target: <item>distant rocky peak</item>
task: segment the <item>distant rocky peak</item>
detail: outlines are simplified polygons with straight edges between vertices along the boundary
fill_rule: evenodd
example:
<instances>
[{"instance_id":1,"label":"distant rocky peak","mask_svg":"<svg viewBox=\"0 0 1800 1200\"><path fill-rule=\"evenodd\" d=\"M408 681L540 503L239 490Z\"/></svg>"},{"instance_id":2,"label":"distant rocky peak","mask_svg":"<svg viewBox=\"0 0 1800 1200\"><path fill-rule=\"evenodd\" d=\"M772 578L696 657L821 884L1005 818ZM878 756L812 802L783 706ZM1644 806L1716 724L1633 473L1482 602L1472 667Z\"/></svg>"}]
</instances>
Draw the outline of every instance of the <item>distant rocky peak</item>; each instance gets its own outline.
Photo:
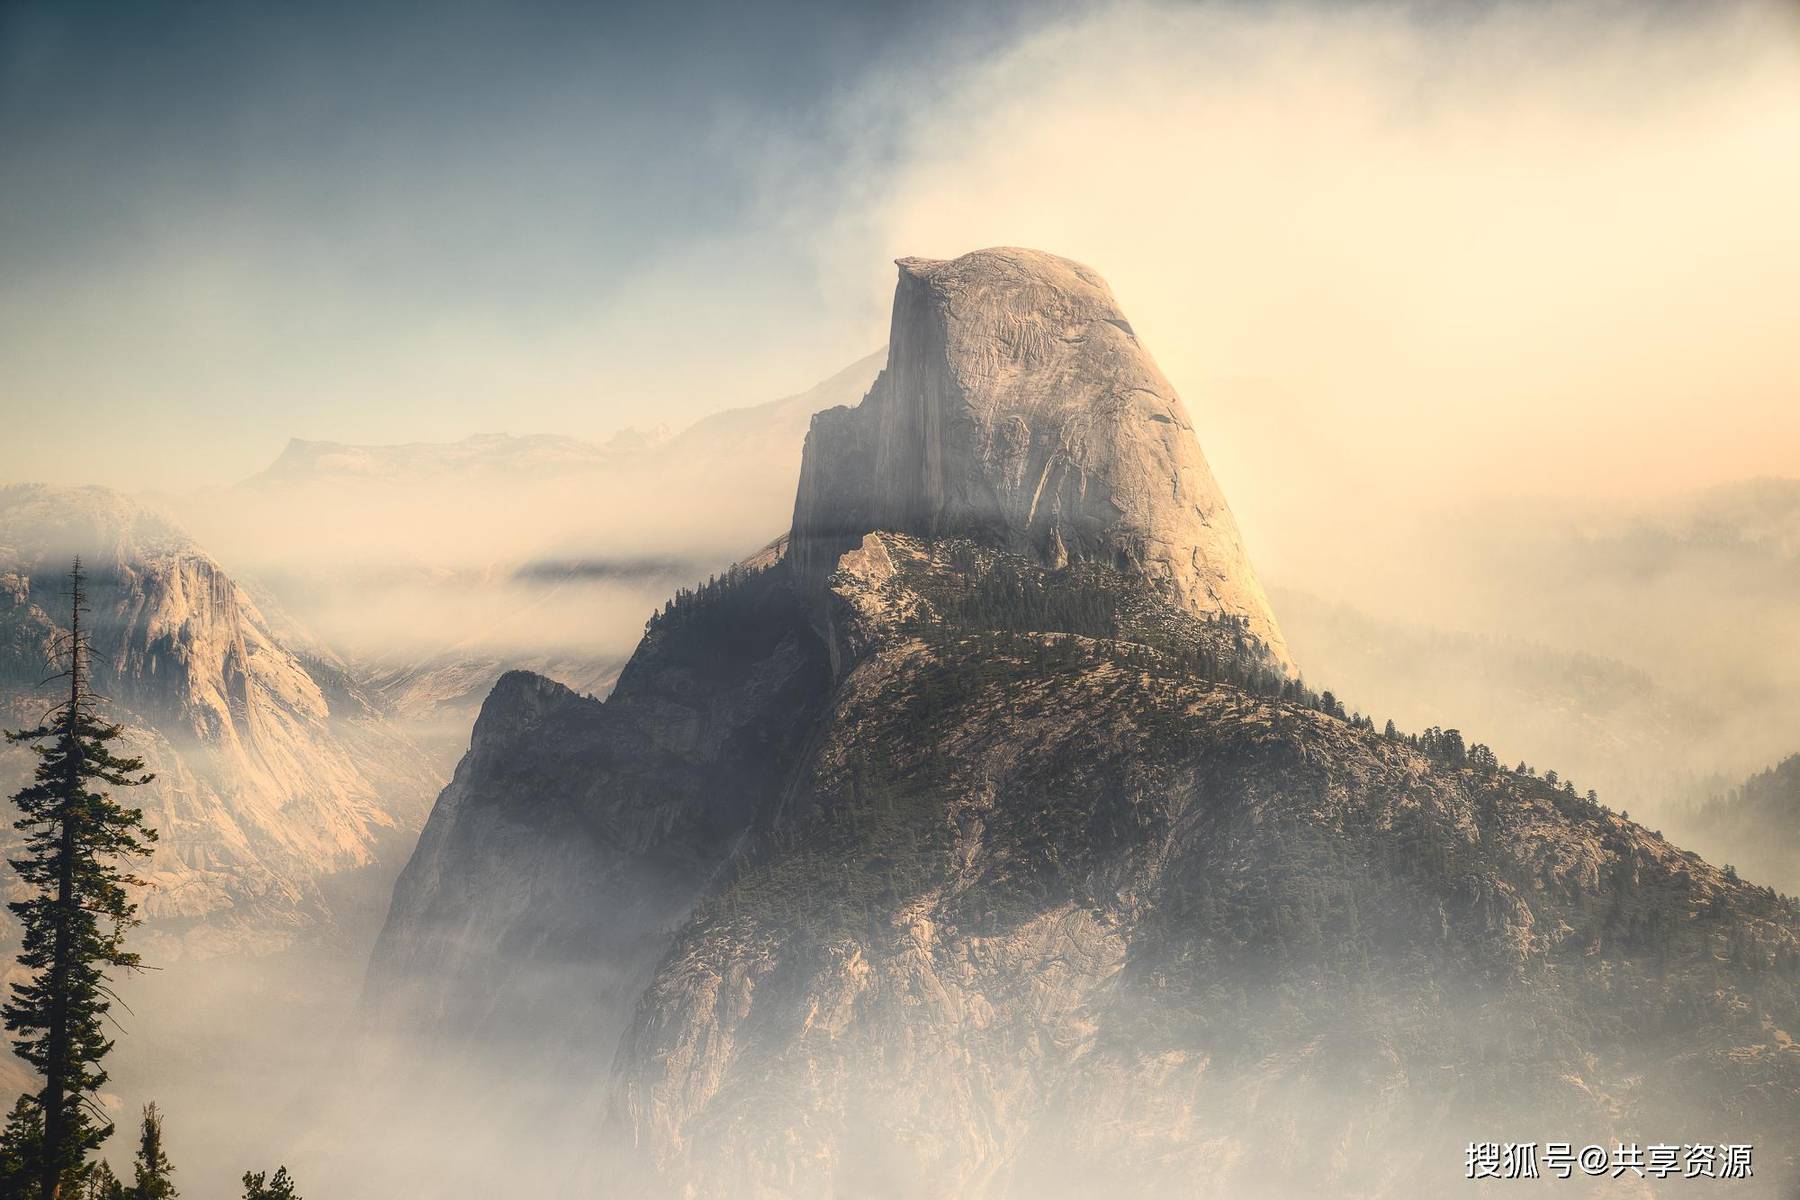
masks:
<instances>
[{"instance_id":1,"label":"distant rocky peak","mask_svg":"<svg viewBox=\"0 0 1800 1200\"><path fill-rule=\"evenodd\" d=\"M793 557L801 578L817 584L867 532L883 529L927 537L968 537L1058 568L1078 561L1100 562L1140 576L1192 613L1236 616L1290 670L1292 661L1225 499L1209 470L1184 406L1140 342L1103 279L1081 264L1033 250L997 247L947 261L900 258L887 365L860 405L819 413L808 434L793 522Z\"/></svg>"},{"instance_id":2,"label":"distant rocky peak","mask_svg":"<svg viewBox=\"0 0 1800 1200\"><path fill-rule=\"evenodd\" d=\"M649 431L625 430L603 445L567 436L541 434L518 436L501 433L474 434L457 441L366 445L292 438L271 465L244 482L246 486L258 487L330 484L370 484L387 486L426 483L477 476L533 478L548 473L589 470L648 452L667 439L667 431L660 428Z\"/></svg>"},{"instance_id":3,"label":"distant rocky peak","mask_svg":"<svg viewBox=\"0 0 1800 1200\"><path fill-rule=\"evenodd\" d=\"M672 439L674 433L666 423L659 423L646 430L628 426L616 433L602 444L602 448L609 452L624 454L648 453L661 447Z\"/></svg>"},{"instance_id":4,"label":"distant rocky peak","mask_svg":"<svg viewBox=\"0 0 1800 1200\"><path fill-rule=\"evenodd\" d=\"M256 705L251 696L272 696L285 713L301 721L323 721L329 708L317 684L269 631L261 612L224 569L176 525L124 495L99 487L72 488L20 485L0 489L0 572L15 581L0 590L0 625L25 634L0 647L0 687L27 685L43 674L45 650L68 625L67 575L72 557L80 555L87 578L87 617L96 680L104 692L131 712L209 742L239 738Z\"/></svg>"}]
</instances>

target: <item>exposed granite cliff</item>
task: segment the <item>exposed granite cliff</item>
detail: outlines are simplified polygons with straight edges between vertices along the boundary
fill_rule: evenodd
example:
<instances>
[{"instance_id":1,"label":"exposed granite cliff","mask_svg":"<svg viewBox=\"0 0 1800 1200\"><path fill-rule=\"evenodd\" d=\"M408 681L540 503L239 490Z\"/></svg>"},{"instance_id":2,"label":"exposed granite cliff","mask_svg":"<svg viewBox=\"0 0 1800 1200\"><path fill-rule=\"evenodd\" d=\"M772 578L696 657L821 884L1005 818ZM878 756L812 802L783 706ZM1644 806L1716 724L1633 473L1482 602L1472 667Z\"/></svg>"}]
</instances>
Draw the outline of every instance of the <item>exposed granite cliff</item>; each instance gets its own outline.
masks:
<instances>
[{"instance_id":1,"label":"exposed granite cliff","mask_svg":"<svg viewBox=\"0 0 1800 1200\"><path fill-rule=\"evenodd\" d=\"M406 837L421 824L438 778L410 743L392 731L338 662L316 646L296 648L219 564L175 527L115 492L22 485L0 488L0 701L9 727L33 723L48 702L38 684L50 669L55 640L68 624L65 595L70 555L83 554L89 574L94 683L157 779L131 796L162 835L147 871L143 907L149 956L273 950L333 919L320 881L373 865L384 843ZM22 752L0 757L7 778L22 778L29 769Z\"/></svg>"},{"instance_id":2,"label":"exposed granite cliff","mask_svg":"<svg viewBox=\"0 0 1800 1200\"><path fill-rule=\"evenodd\" d=\"M399 884L368 975L368 1008L382 1027L491 1041L525 1024L553 1054L576 1044L604 1057L669 934L771 804L788 777L827 685L822 647L802 617L783 568L737 577L730 604L707 592L670 611L643 641L606 701L584 698L542 677L515 671L501 678L483 707L467 754L435 807ZM571 1012L569 996L586 998Z\"/></svg>"},{"instance_id":3,"label":"exposed granite cliff","mask_svg":"<svg viewBox=\"0 0 1800 1200\"><path fill-rule=\"evenodd\" d=\"M793 553L801 578L816 586L834 567L838 556L872 530L970 538L1032 557L1053 568L1084 560L1115 564L1142 574L1193 612L1238 615L1284 666L1292 667L1275 618L1252 569L1228 504L1209 471L1184 405L1140 342L1102 279L1086 266L1037 251L1000 247L945 261L900 259L887 366L859 407L831 409L815 416L803 460L793 523Z\"/></svg>"}]
</instances>

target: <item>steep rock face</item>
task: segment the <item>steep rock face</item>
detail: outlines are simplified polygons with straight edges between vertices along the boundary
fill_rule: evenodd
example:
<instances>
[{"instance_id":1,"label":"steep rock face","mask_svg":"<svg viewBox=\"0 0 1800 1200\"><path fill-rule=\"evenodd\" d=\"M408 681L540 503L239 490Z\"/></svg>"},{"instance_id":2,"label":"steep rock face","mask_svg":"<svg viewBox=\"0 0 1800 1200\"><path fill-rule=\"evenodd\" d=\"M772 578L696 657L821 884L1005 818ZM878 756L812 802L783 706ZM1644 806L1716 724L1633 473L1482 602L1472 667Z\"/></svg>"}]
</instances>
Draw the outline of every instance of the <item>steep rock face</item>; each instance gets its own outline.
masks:
<instances>
[{"instance_id":1,"label":"steep rock face","mask_svg":"<svg viewBox=\"0 0 1800 1200\"><path fill-rule=\"evenodd\" d=\"M1033 557L1053 568L1081 560L1117 564L1144 575L1193 612L1238 615L1281 663L1292 668L1278 626L1250 565L1232 514L1207 465L1185 408L1142 345L1101 278L1082 265L1037 251L1004 248L979 251L951 261L900 259L887 366L859 407L819 413L807 438L793 523L795 562L803 578L818 584L867 531L890 530L926 536L966 536Z\"/></svg>"},{"instance_id":2,"label":"steep rock face","mask_svg":"<svg viewBox=\"0 0 1800 1200\"><path fill-rule=\"evenodd\" d=\"M383 843L408 836L422 822L434 775L411 744L393 732L335 661L290 649L244 590L178 529L119 495L100 489L0 488L0 694L11 726L32 722L47 702L37 685L67 624L66 575L71 554L82 553L88 573L94 681L157 780L131 797L161 832L143 900L154 954L276 949L331 918L318 886L324 878L374 865ZM28 769L20 755L8 764L9 777Z\"/></svg>"},{"instance_id":3,"label":"steep rock face","mask_svg":"<svg viewBox=\"0 0 1800 1200\"><path fill-rule=\"evenodd\" d=\"M1462 1182L1466 1142L1563 1131L1582 1142L1696 1140L1677 1131L1721 1122L1769 1150L1756 1163L1762 1195L1792 1184L1800 1122L1800 910L1591 803L1507 771L1445 763L1326 714L1194 673L1208 629L1147 608L1118 616L1116 638L1018 631L1012 601L961 603L1007 562L955 547L874 534L831 577L845 669L775 836L697 911L657 972L628 1034L615 1083L616 1139L652 1194L801 1196L1442 1196ZM1102 573L1056 579L1071 614L1108 610L1130 580Z\"/></svg>"},{"instance_id":4,"label":"steep rock face","mask_svg":"<svg viewBox=\"0 0 1800 1200\"><path fill-rule=\"evenodd\" d=\"M646 971L661 954L669 931L776 798L825 687L824 656L777 564L694 595L659 618L603 703L522 671L503 676L484 706L468 753L438 801L396 891L369 973L367 1004L373 1022L393 1030L490 1040L534 1015L538 1041L559 1049L574 1044L605 1057ZM571 994L588 1001L571 1015Z\"/></svg>"},{"instance_id":5,"label":"steep rock face","mask_svg":"<svg viewBox=\"0 0 1800 1200\"><path fill-rule=\"evenodd\" d=\"M579 816L556 802L572 754L600 733L595 720L601 706L548 679L514 671L499 679L476 721L469 750L437 802L402 876L375 952L371 983L386 1011L441 1027L478 1028L497 1007L515 1009L535 989L571 983L555 977L557 963L582 961L558 924L577 912L594 911L603 879L591 869L593 849ZM520 966L493 971L515 925L534 914L540 923L521 949L523 958L538 956L547 980L521 980ZM476 977L491 981L490 988L461 990L456 984ZM469 843L482 846L480 857L467 856Z\"/></svg>"}]
</instances>

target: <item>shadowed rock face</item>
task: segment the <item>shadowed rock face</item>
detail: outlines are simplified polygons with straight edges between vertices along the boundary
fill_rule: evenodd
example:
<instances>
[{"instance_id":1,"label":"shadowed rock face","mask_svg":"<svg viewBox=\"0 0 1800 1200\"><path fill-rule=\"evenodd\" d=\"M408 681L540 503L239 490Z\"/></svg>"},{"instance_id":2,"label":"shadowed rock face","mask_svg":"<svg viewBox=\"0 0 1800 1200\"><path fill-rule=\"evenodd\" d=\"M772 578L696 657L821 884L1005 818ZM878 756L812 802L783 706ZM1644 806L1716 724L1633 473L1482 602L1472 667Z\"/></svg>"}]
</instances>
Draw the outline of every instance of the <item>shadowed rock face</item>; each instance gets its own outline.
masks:
<instances>
[{"instance_id":1,"label":"shadowed rock face","mask_svg":"<svg viewBox=\"0 0 1800 1200\"><path fill-rule=\"evenodd\" d=\"M1098 561L1143 575L1192 613L1240 616L1283 666L1293 664L1224 497L1210 473L1187 413L1098 275L1080 264L1036 251L1001 247L950 260L900 259L888 365L859 407L831 409L816 416L808 437L794 515L794 556L801 578L819 582L864 533L882 529L930 537L965 536L1060 567L1075 561Z\"/></svg>"},{"instance_id":2,"label":"shadowed rock face","mask_svg":"<svg viewBox=\"0 0 1800 1200\"><path fill-rule=\"evenodd\" d=\"M646 636L605 702L582 696L531 672L510 671L495 684L474 727L470 749L433 809L414 854L397 883L389 916L372 957L367 994L368 1016L377 1027L497 1045L537 1040L555 1054L599 1047L602 1060L675 925L778 794L827 686L824 654L786 586L786 569L778 564L668 617Z\"/></svg>"}]
</instances>

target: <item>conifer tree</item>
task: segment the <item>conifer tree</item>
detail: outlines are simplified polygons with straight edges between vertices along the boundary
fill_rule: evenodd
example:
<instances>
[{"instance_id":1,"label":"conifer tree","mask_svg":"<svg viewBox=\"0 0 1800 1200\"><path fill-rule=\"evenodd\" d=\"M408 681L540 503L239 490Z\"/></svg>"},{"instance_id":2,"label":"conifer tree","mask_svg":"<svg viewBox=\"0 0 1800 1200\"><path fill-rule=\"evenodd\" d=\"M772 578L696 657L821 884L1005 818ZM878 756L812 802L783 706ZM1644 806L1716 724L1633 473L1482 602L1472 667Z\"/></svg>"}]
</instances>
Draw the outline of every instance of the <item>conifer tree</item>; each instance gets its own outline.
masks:
<instances>
[{"instance_id":1,"label":"conifer tree","mask_svg":"<svg viewBox=\"0 0 1800 1200\"><path fill-rule=\"evenodd\" d=\"M174 1200L178 1195L171 1178L174 1170L163 1148L162 1139L162 1116L156 1105L152 1103L145 1106L142 1119L139 1148L134 1167L134 1181L129 1193L129 1200Z\"/></svg>"},{"instance_id":2,"label":"conifer tree","mask_svg":"<svg viewBox=\"0 0 1800 1200\"><path fill-rule=\"evenodd\" d=\"M33 781L12 798L21 815L14 825L24 836L23 856L10 862L25 886L26 898L8 904L23 928L18 962L31 977L12 986L12 997L0 1010L18 1053L43 1079L34 1099L41 1121L33 1200L54 1200L75 1195L64 1183L84 1179L87 1157L113 1130L93 1096L108 1078L100 1063L112 1045L103 1024L113 999L108 970L137 968L138 956L123 949L124 932L135 922L136 907L125 889L138 881L122 870L121 861L146 854L156 833L145 826L141 811L118 805L99 786L132 787L149 781L141 759L120 757L109 748L123 731L98 717L98 698L89 687L88 648L81 620L86 610L83 573L78 558L70 574L71 622L66 641L68 698L48 712L37 727L7 734L8 741L30 744L39 758Z\"/></svg>"},{"instance_id":3,"label":"conifer tree","mask_svg":"<svg viewBox=\"0 0 1800 1200\"><path fill-rule=\"evenodd\" d=\"M129 1200L129 1196L123 1185L116 1177L106 1160L98 1160L89 1173L82 1195L84 1200Z\"/></svg>"},{"instance_id":4,"label":"conifer tree","mask_svg":"<svg viewBox=\"0 0 1800 1200\"><path fill-rule=\"evenodd\" d=\"M242 1180L245 1190L243 1200L301 1200L285 1165L279 1166L273 1178L268 1178L265 1172L246 1172Z\"/></svg>"},{"instance_id":5,"label":"conifer tree","mask_svg":"<svg viewBox=\"0 0 1800 1200\"><path fill-rule=\"evenodd\" d=\"M0 1132L0 1200L36 1200L41 1194L38 1171L43 1135L43 1123L37 1096L26 1095L19 1097ZM68 1170L61 1176L62 1195L87 1200L128 1200L127 1191L103 1159L93 1164Z\"/></svg>"},{"instance_id":6,"label":"conifer tree","mask_svg":"<svg viewBox=\"0 0 1800 1200\"><path fill-rule=\"evenodd\" d=\"M33 1096L21 1096L16 1102L0 1132L0 1200L23 1200L36 1194L37 1166L41 1151L43 1128L42 1115Z\"/></svg>"}]
</instances>

